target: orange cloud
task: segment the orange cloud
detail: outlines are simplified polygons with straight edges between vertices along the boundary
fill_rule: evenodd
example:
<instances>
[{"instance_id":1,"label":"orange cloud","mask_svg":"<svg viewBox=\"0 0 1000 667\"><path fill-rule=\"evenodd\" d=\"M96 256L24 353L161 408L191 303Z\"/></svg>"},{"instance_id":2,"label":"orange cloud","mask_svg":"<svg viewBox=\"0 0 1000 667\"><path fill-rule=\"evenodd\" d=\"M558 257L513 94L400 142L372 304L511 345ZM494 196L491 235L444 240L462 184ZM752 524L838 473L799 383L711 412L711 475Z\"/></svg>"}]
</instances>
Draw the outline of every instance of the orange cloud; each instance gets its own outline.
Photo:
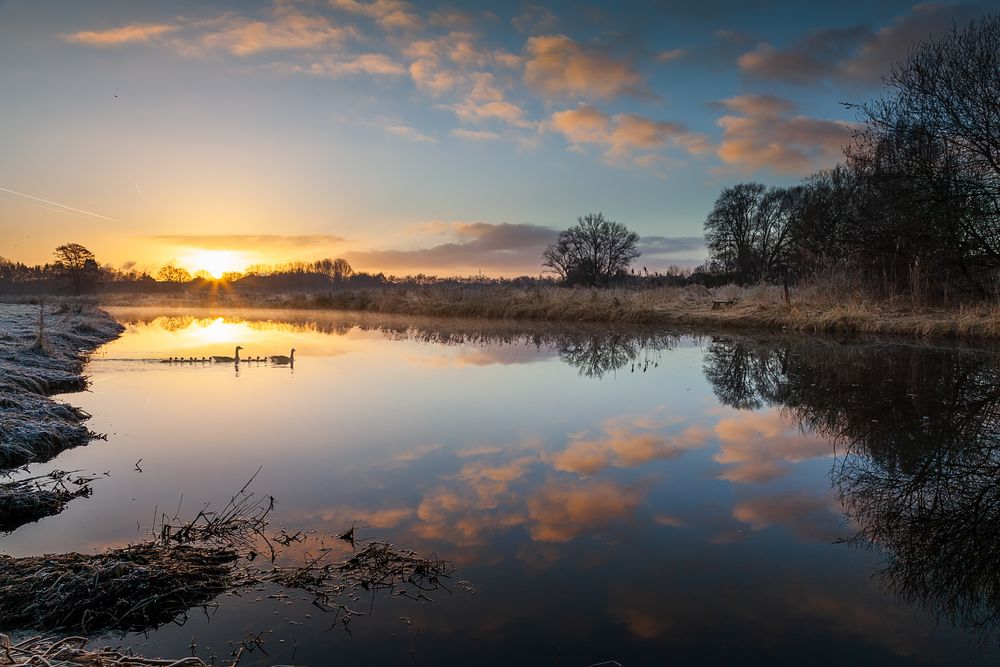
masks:
<instances>
[{"instance_id":1,"label":"orange cloud","mask_svg":"<svg viewBox=\"0 0 1000 667\"><path fill-rule=\"evenodd\" d=\"M203 50L224 50L239 56L246 56L264 51L313 49L332 44L338 44L354 34L354 29L333 25L326 17L306 15L283 3L274 5L271 20L253 20L242 16L226 15L215 21L206 23L207 27L196 43Z\"/></svg>"},{"instance_id":2,"label":"orange cloud","mask_svg":"<svg viewBox=\"0 0 1000 667\"><path fill-rule=\"evenodd\" d=\"M386 29L418 29L421 25L421 20L414 10L413 5L402 0L373 0L369 2L363 2L359 0L330 0L330 4L336 8L354 14L365 16L374 20L382 27Z\"/></svg>"},{"instance_id":3,"label":"orange cloud","mask_svg":"<svg viewBox=\"0 0 1000 667\"><path fill-rule=\"evenodd\" d=\"M70 41L97 46L111 46L129 43L146 43L154 41L174 49L185 55L200 56L211 51L225 51L238 56L246 56L265 51L315 49L339 44L356 34L353 28L333 25L326 17L303 14L288 3L275 2L267 19L256 19L234 14L226 14L208 19L195 21L182 19L176 24L133 24L102 31L84 31L65 36Z\"/></svg>"},{"instance_id":4,"label":"orange cloud","mask_svg":"<svg viewBox=\"0 0 1000 667\"><path fill-rule=\"evenodd\" d=\"M437 140L433 137L425 134L410 126L399 124L390 124L385 126L385 130L391 134L419 143L437 143Z\"/></svg>"},{"instance_id":5,"label":"orange cloud","mask_svg":"<svg viewBox=\"0 0 1000 667\"><path fill-rule=\"evenodd\" d=\"M159 23L151 23L147 24L132 24L101 31L83 31L63 36L69 41L95 46L115 46L127 43L146 42L160 36L177 30L179 26Z\"/></svg>"},{"instance_id":6,"label":"orange cloud","mask_svg":"<svg viewBox=\"0 0 1000 667\"><path fill-rule=\"evenodd\" d=\"M532 539L543 542L566 542L582 534L597 530L631 517L644 498L645 493L640 489L608 482L594 483L576 483L568 484L547 484L538 493L527 500L529 529Z\"/></svg>"},{"instance_id":7,"label":"orange cloud","mask_svg":"<svg viewBox=\"0 0 1000 667\"><path fill-rule=\"evenodd\" d=\"M739 502L734 507L732 513L733 518L747 525L754 531L759 531L773 525L785 526L801 539L820 542L828 542L842 535L842 531L837 530L843 518L842 510L831 495L819 496L798 492L789 492L780 494L763 496Z\"/></svg>"},{"instance_id":8,"label":"orange cloud","mask_svg":"<svg viewBox=\"0 0 1000 667\"><path fill-rule=\"evenodd\" d=\"M805 173L838 162L842 157L843 148L851 140L853 125L842 121L830 121L787 115L794 107L789 101L771 96L740 96L721 101L724 108L742 115L725 115L716 122L723 130L723 138L716 153L724 163L745 170L767 168L779 173L792 174Z\"/></svg>"},{"instance_id":9,"label":"orange cloud","mask_svg":"<svg viewBox=\"0 0 1000 667\"><path fill-rule=\"evenodd\" d=\"M446 66L443 62L443 53L447 48L445 44L440 40L419 40L411 42L404 50L404 55L411 59L409 70L410 76L417 88L435 96L439 96L456 88L464 79L462 73Z\"/></svg>"},{"instance_id":10,"label":"orange cloud","mask_svg":"<svg viewBox=\"0 0 1000 667\"><path fill-rule=\"evenodd\" d=\"M363 54L347 59L339 59L328 57L317 60L307 66L295 66L291 70L301 72L334 78L338 78L346 75L367 74L382 76L402 76L407 74L407 68L383 54Z\"/></svg>"},{"instance_id":11,"label":"orange cloud","mask_svg":"<svg viewBox=\"0 0 1000 667\"><path fill-rule=\"evenodd\" d=\"M828 457L834 454L833 446L829 441L813 435L806 434L796 427L786 423L777 411L763 412L738 412L733 417L720 420L714 429L719 439L720 448L713 458L717 462L727 466L718 477L737 483L757 483L770 481L785 475L790 471L790 464L813 458Z\"/></svg>"},{"instance_id":12,"label":"orange cloud","mask_svg":"<svg viewBox=\"0 0 1000 667\"><path fill-rule=\"evenodd\" d=\"M606 421L603 426L603 437L590 439L576 435L565 449L546 458L555 469L586 475L592 475L611 466L621 468L634 467L656 460L674 458L689 450L702 447L710 434L707 430L693 425L679 434L669 435L661 432L671 421L615 418Z\"/></svg>"},{"instance_id":13,"label":"orange cloud","mask_svg":"<svg viewBox=\"0 0 1000 667\"><path fill-rule=\"evenodd\" d=\"M590 144L605 149L604 158L613 165L628 159L638 166L648 166L652 158L658 157L648 152L671 146L678 147L692 154L701 154L710 149L707 138L700 134L688 132L684 126L676 122L656 121L634 114L619 114L612 116L590 105L581 105L576 108L553 113L549 123L550 127L563 135L575 148Z\"/></svg>"},{"instance_id":14,"label":"orange cloud","mask_svg":"<svg viewBox=\"0 0 1000 667\"><path fill-rule=\"evenodd\" d=\"M525 45L524 79L526 84L544 96L553 97L579 96L602 99L609 99L622 94L644 94L646 90L642 77L634 69L630 63L615 59L604 52L583 47L566 35L549 35L529 38Z\"/></svg>"},{"instance_id":15,"label":"orange cloud","mask_svg":"<svg viewBox=\"0 0 1000 667\"><path fill-rule=\"evenodd\" d=\"M336 529L340 529L340 526L349 525L354 521L360 525L382 528L390 528L413 516L415 512L413 508L403 507L371 509L361 509L349 507L339 507L303 515L304 520L319 519L328 524L333 524Z\"/></svg>"},{"instance_id":16,"label":"orange cloud","mask_svg":"<svg viewBox=\"0 0 1000 667\"><path fill-rule=\"evenodd\" d=\"M477 499L475 505L476 509L494 509L498 507L502 499L507 498L510 483L522 477L539 459L535 456L523 456L501 465L493 465L483 462L467 463L454 479L466 482L475 494Z\"/></svg>"}]
</instances>

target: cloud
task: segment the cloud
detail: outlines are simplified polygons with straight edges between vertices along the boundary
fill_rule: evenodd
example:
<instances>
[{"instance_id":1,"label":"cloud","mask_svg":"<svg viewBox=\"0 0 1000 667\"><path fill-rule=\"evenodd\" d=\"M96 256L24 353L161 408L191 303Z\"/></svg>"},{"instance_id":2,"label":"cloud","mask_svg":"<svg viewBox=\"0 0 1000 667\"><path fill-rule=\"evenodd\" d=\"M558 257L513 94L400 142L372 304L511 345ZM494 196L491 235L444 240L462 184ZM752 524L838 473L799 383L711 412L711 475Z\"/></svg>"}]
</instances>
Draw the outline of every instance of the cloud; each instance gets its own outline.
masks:
<instances>
[{"instance_id":1,"label":"cloud","mask_svg":"<svg viewBox=\"0 0 1000 667\"><path fill-rule=\"evenodd\" d=\"M650 157L650 152L669 146L674 146L693 154L701 154L709 149L708 140L702 135L690 132L681 123L666 121L656 121L634 114L619 114L612 116L590 105L582 104L576 108L553 113L547 126L562 134L575 147L582 147L589 144L603 148L605 160L612 164L630 163L645 166L643 160Z\"/></svg>"},{"instance_id":2,"label":"cloud","mask_svg":"<svg viewBox=\"0 0 1000 667\"><path fill-rule=\"evenodd\" d=\"M435 96L440 96L456 88L464 79L461 72L445 65L446 53L449 47L444 37L439 39L417 40L410 43L404 50L404 55L411 59L409 70L412 79L417 88Z\"/></svg>"},{"instance_id":3,"label":"cloud","mask_svg":"<svg viewBox=\"0 0 1000 667\"><path fill-rule=\"evenodd\" d=\"M521 107L505 99L504 91L496 84L494 75L487 72L473 72L466 77L466 82L472 84L464 100L445 107L454 112L462 122L480 124L495 121L514 127L523 129L537 126L537 124L526 119L526 114Z\"/></svg>"},{"instance_id":4,"label":"cloud","mask_svg":"<svg viewBox=\"0 0 1000 667\"><path fill-rule=\"evenodd\" d=\"M370 526L380 528L391 528L412 517L415 513L414 508L402 507L371 509L362 509L350 507L337 507L326 510L304 514L303 519L319 519L326 524L332 524L338 527L355 522L363 526Z\"/></svg>"},{"instance_id":5,"label":"cloud","mask_svg":"<svg viewBox=\"0 0 1000 667\"><path fill-rule=\"evenodd\" d=\"M195 20L180 19L174 24L133 24L101 31L84 31L65 36L67 40L95 46L112 46L129 43L157 43L189 56L201 56L210 51L224 51L239 56L247 56L261 52L279 50L313 50L343 43L347 39L356 35L354 28L332 24L327 17L303 14L287 2L275 2L265 20L229 13L207 19Z\"/></svg>"},{"instance_id":6,"label":"cloud","mask_svg":"<svg viewBox=\"0 0 1000 667\"><path fill-rule=\"evenodd\" d=\"M418 143L438 143L435 138L425 134L410 126L398 124L390 124L385 127L386 131L394 135L402 137Z\"/></svg>"},{"instance_id":7,"label":"cloud","mask_svg":"<svg viewBox=\"0 0 1000 667\"><path fill-rule=\"evenodd\" d=\"M427 248L408 250L390 249L348 253L347 258L356 266L369 267L379 270L437 270L452 269L518 271L539 267L541 253L545 246L556 238L558 232L550 228L536 225L503 223L497 224L475 222L453 224L452 232L458 240Z\"/></svg>"},{"instance_id":8,"label":"cloud","mask_svg":"<svg viewBox=\"0 0 1000 667\"><path fill-rule=\"evenodd\" d=\"M689 51L685 49L675 48L676 49L665 50L656 54L655 59L657 63L665 63L675 61L688 55Z\"/></svg>"},{"instance_id":9,"label":"cloud","mask_svg":"<svg viewBox=\"0 0 1000 667\"><path fill-rule=\"evenodd\" d=\"M882 76L886 75L893 64L906 58L914 45L942 35L951 28L954 22L964 22L978 14L978 8L970 3L948 4L928 4L914 5L908 13L900 16L892 23L874 31L863 25L814 31L785 48L778 48L769 43L760 43L752 50L741 55L737 63L743 71L756 78L805 85L817 84L827 80L860 85L878 84Z\"/></svg>"},{"instance_id":10,"label":"cloud","mask_svg":"<svg viewBox=\"0 0 1000 667\"><path fill-rule=\"evenodd\" d=\"M382 76L402 76L407 74L407 68L383 54L362 54L355 57L346 59L338 59L331 57L321 58L306 66L293 66L293 71L337 78L348 75L367 74Z\"/></svg>"},{"instance_id":11,"label":"cloud","mask_svg":"<svg viewBox=\"0 0 1000 667\"><path fill-rule=\"evenodd\" d=\"M265 51L280 50L308 50L341 43L356 33L352 28L333 25L326 17L306 15L296 10L289 4L279 2L273 6L271 20L257 20L237 15L225 15L216 20L203 23L204 29L195 42L195 47L204 50L223 50L239 56L246 56Z\"/></svg>"},{"instance_id":12,"label":"cloud","mask_svg":"<svg viewBox=\"0 0 1000 667\"><path fill-rule=\"evenodd\" d=\"M616 59L601 50L582 46L564 34L530 37L525 44L524 82L542 96L555 98L578 97L609 99L623 94L646 95L648 91L642 78L629 62Z\"/></svg>"},{"instance_id":13,"label":"cloud","mask_svg":"<svg viewBox=\"0 0 1000 667\"><path fill-rule=\"evenodd\" d=\"M523 477L538 460L537 456L524 456L509 461L501 465L491 464L481 461L476 461L466 464L454 479L467 483L476 495L475 509L481 510L496 509L509 494L509 487L511 483Z\"/></svg>"},{"instance_id":14,"label":"cloud","mask_svg":"<svg viewBox=\"0 0 1000 667\"><path fill-rule=\"evenodd\" d=\"M803 174L835 163L842 158L843 148L852 139L853 124L841 121L831 121L788 115L794 108L791 102L772 96L748 95L730 98L719 102L723 107L739 115L724 115L716 121L723 130L723 138L716 153L724 163L740 170L750 171L765 168L784 174Z\"/></svg>"},{"instance_id":15,"label":"cloud","mask_svg":"<svg viewBox=\"0 0 1000 667\"><path fill-rule=\"evenodd\" d=\"M794 426L787 424L777 411L763 412L737 412L732 417L720 420L714 428L719 440L719 450L712 459L727 467L719 474L719 478L738 483L759 483L771 481L787 474L791 469L791 464L813 458L830 457L834 454L833 446L828 440L812 435L807 435Z\"/></svg>"},{"instance_id":16,"label":"cloud","mask_svg":"<svg viewBox=\"0 0 1000 667\"><path fill-rule=\"evenodd\" d=\"M211 250L259 250L264 247L270 250L285 249L302 249L344 245L349 240L341 236L316 234L306 235L245 235L241 234L209 235L192 235L162 235L145 237L150 240L170 245Z\"/></svg>"},{"instance_id":17,"label":"cloud","mask_svg":"<svg viewBox=\"0 0 1000 667\"><path fill-rule=\"evenodd\" d=\"M838 529L842 522L843 512L831 495L816 496L797 491L764 496L742 501L735 505L732 512L733 518L747 525L754 531L759 531L774 525L783 525L800 539L817 542L830 542L843 535L844 531Z\"/></svg>"},{"instance_id":18,"label":"cloud","mask_svg":"<svg viewBox=\"0 0 1000 667\"><path fill-rule=\"evenodd\" d=\"M512 18L511 23L515 28L519 32L523 34L537 34L551 31L558 24L558 17L547 8L539 5L530 5L526 7L524 12Z\"/></svg>"},{"instance_id":19,"label":"cloud","mask_svg":"<svg viewBox=\"0 0 1000 667\"><path fill-rule=\"evenodd\" d=\"M640 238L639 248L643 258L647 258L687 252L699 252L703 254L705 250L705 240L703 236L691 237L678 237L644 236Z\"/></svg>"},{"instance_id":20,"label":"cloud","mask_svg":"<svg viewBox=\"0 0 1000 667\"><path fill-rule=\"evenodd\" d=\"M655 417L651 418L630 420L623 418L608 419L602 426L603 433L599 437L589 438L581 434L572 436L569 445L564 449L546 458L555 469L590 476L609 467L626 468L635 467L656 460L675 458L687 451L703 447L710 434L707 430L697 426L692 426L679 433L669 434L662 432L672 421Z\"/></svg>"},{"instance_id":21,"label":"cloud","mask_svg":"<svg viewBox=\"0 0 1000 667\"><path fill-rule=\"evenodd\" d=\"M155 38L177 30L179 26L160 23L148 23L144 24L131 24L102 31L83 31L65 35L65 40L93 46L115 46L128 43L147 42Z\"/></svg>"},{"instance_id":22,"label":"cloud","mask_svg":"<svg viewBox=\"0 0 1000 667\"><path fill-rule=\"evenodd\" d=\"M421 22L411 3L400 0L374 0L367 2L356 0L330 0L331 6L349 13L365 16L374 20L383 28L395 30L414 30L420 28Z\"/></svg>"},{"instance_id":23,"label":"cloud","mask_svg":"<svg viewBox=\"0 0 1000 667\"><path fill-rule=\"evenodd\" d=\"M451 135L464 139L467 139L475 141L485 141L496 140L500 138L499 134L495 132L489 131L470 130L462 128L457 128L451 131Z\"/></svg>"},{"instance_id":24,"label":"cloud","mask_svg":"<svg viewBox=\"0 0 1000 667\"><path fill-rule=\"evenodd\" d=\"M529 534L533 540L543 542L566 542L580 535L593 532L614 525L619 525L634 515L635 511L644 499L645 491L639 488L608 482L553 483L549 482L527 500Z\"/></svg>"}]
</instances>

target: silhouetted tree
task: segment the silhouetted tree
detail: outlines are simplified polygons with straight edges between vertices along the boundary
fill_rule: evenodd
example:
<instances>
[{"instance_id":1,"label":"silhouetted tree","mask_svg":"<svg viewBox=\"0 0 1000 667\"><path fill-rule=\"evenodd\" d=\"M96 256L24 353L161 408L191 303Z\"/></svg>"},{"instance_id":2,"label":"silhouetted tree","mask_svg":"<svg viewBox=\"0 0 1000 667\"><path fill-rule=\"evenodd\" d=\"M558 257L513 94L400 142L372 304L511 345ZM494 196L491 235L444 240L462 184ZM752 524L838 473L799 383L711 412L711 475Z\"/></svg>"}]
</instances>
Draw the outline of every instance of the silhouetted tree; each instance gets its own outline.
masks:
<instances>
[{"instance_id":1,"label":"silhouetted tree","mask_svg":"<svg viewBox=\"0 0 1000 667\"><path fill-rule=\"evenodd\" d=\"M1000 16L985 16L961 28L955 27L942 38L917 46L906 60L894 66L886 79L888 96L858 107L867 123L860 153L853 158L867 160L877 175L895 175L894 205L916 214L908 216L910 227L905 234L920 260L939 259L956 268L982 290L984 286L979 271L1000 268L1000 105L996 104L1000 83Z\"/></svg>"},{"instance_id":2,"label":"silhouetted tree","mask_svg":"<svg viewBox=\"0 0 1000 667\"><path fill-rule=\"evenodd\" d=\"M734 276L741 284L776 278L785 268L792 239L791 233L793 217L801 194L799 189L769 188L762 183L743 183L724 189L716 201L704 224L707 245L714 261L718 263L723 271Z\"/></svg>"},{"instance_id":3,"label":"silhouetted tree","mask_svg":"<svg viewBox=\"0 0 1000 667\"><path fill-rule=\"evenodd\" d=\"M100 268L93 253L81 244L75 243L70 243L56 247L55 254L56 260L54 267L59 276L68 280L71 291L75 294L79 294L95 289L100 277Z\"/></svg>"},{"instance_id":4,"label":"silhouetted tree","mask_svg":"<svg viewBox=\"0 0 1000 667\"><path fill-rule=\"evenodd\" d=\"M606 285L626 272L633 261L641 255L638 249L639 236L620 223L606 219L601 212L580 217L576 225L560 233L556 241L549 245L543 253L543 266L555 273L568 284L581 284L591 286Z\"/></svg>"},{"instance_id":5,"label":"silhouetted tree","mask_svg":"<svg viewBox=\"0 0 1000 667\"><path fill-rule=\"evenodd\" d=\"M190 272L183 268L171 264L167 264L161 268L157 274L157 279L162 282L181 283L186 283L192 280Z\"/></svg>"}]
</instances>

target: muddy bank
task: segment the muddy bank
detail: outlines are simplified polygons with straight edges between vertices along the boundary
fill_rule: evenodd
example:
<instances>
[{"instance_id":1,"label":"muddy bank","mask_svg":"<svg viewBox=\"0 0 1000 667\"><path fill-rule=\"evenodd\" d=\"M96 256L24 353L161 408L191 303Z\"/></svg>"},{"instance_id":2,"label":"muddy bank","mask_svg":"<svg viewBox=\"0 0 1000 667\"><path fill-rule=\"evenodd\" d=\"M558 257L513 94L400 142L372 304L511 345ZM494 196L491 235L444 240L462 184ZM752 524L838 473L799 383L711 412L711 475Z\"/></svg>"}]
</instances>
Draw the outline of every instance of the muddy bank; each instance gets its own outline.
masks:
<instances>
[{"instance_id":1,"label":"muddy bank","mask_svg":"<svg viewBox=\"0 0 1000 667\"><path fill-rule=\"evenodd\" d=\"M42 317L38 305L0 304L0 471L35 462L47 461L65 449L86 444L96 437L84 424L89 417L86 412L50 398L52 394L81 391L87 387L87 379L81 373L88 355L99 346L118 337L124 329L104 312L84 306L46 306Z\"/></svg>"}]
</instances>

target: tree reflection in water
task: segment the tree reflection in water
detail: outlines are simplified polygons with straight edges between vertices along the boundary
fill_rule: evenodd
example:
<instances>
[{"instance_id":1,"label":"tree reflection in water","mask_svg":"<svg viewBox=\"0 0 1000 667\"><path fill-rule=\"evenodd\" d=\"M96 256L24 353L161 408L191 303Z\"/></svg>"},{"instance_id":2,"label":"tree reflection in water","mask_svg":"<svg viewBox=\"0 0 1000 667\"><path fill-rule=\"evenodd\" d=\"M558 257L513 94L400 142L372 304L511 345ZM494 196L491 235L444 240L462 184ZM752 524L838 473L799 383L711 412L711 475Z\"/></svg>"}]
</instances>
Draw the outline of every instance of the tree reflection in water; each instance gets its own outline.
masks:
<instances>
[{"instance_id":1,"label":"tree reflection in water","mask_svg":"<svg viewBox=\"0 0 1000 667\"><path fill-rule=\"evenodd\" d=\"M886 589L905 602L920 604L938 617L974 630L983 640L996 635L1000 624L1000 355L984 351L862 343L855 345L813 341L766 343L715 339L706 351L704 371L721 402L740 409L780 406L805 429L833 439L842 449L832 472L833 483L848 518L858 532L848 542L882 551L884 563L878 574Z\"/></svg>"}]
</instances>

